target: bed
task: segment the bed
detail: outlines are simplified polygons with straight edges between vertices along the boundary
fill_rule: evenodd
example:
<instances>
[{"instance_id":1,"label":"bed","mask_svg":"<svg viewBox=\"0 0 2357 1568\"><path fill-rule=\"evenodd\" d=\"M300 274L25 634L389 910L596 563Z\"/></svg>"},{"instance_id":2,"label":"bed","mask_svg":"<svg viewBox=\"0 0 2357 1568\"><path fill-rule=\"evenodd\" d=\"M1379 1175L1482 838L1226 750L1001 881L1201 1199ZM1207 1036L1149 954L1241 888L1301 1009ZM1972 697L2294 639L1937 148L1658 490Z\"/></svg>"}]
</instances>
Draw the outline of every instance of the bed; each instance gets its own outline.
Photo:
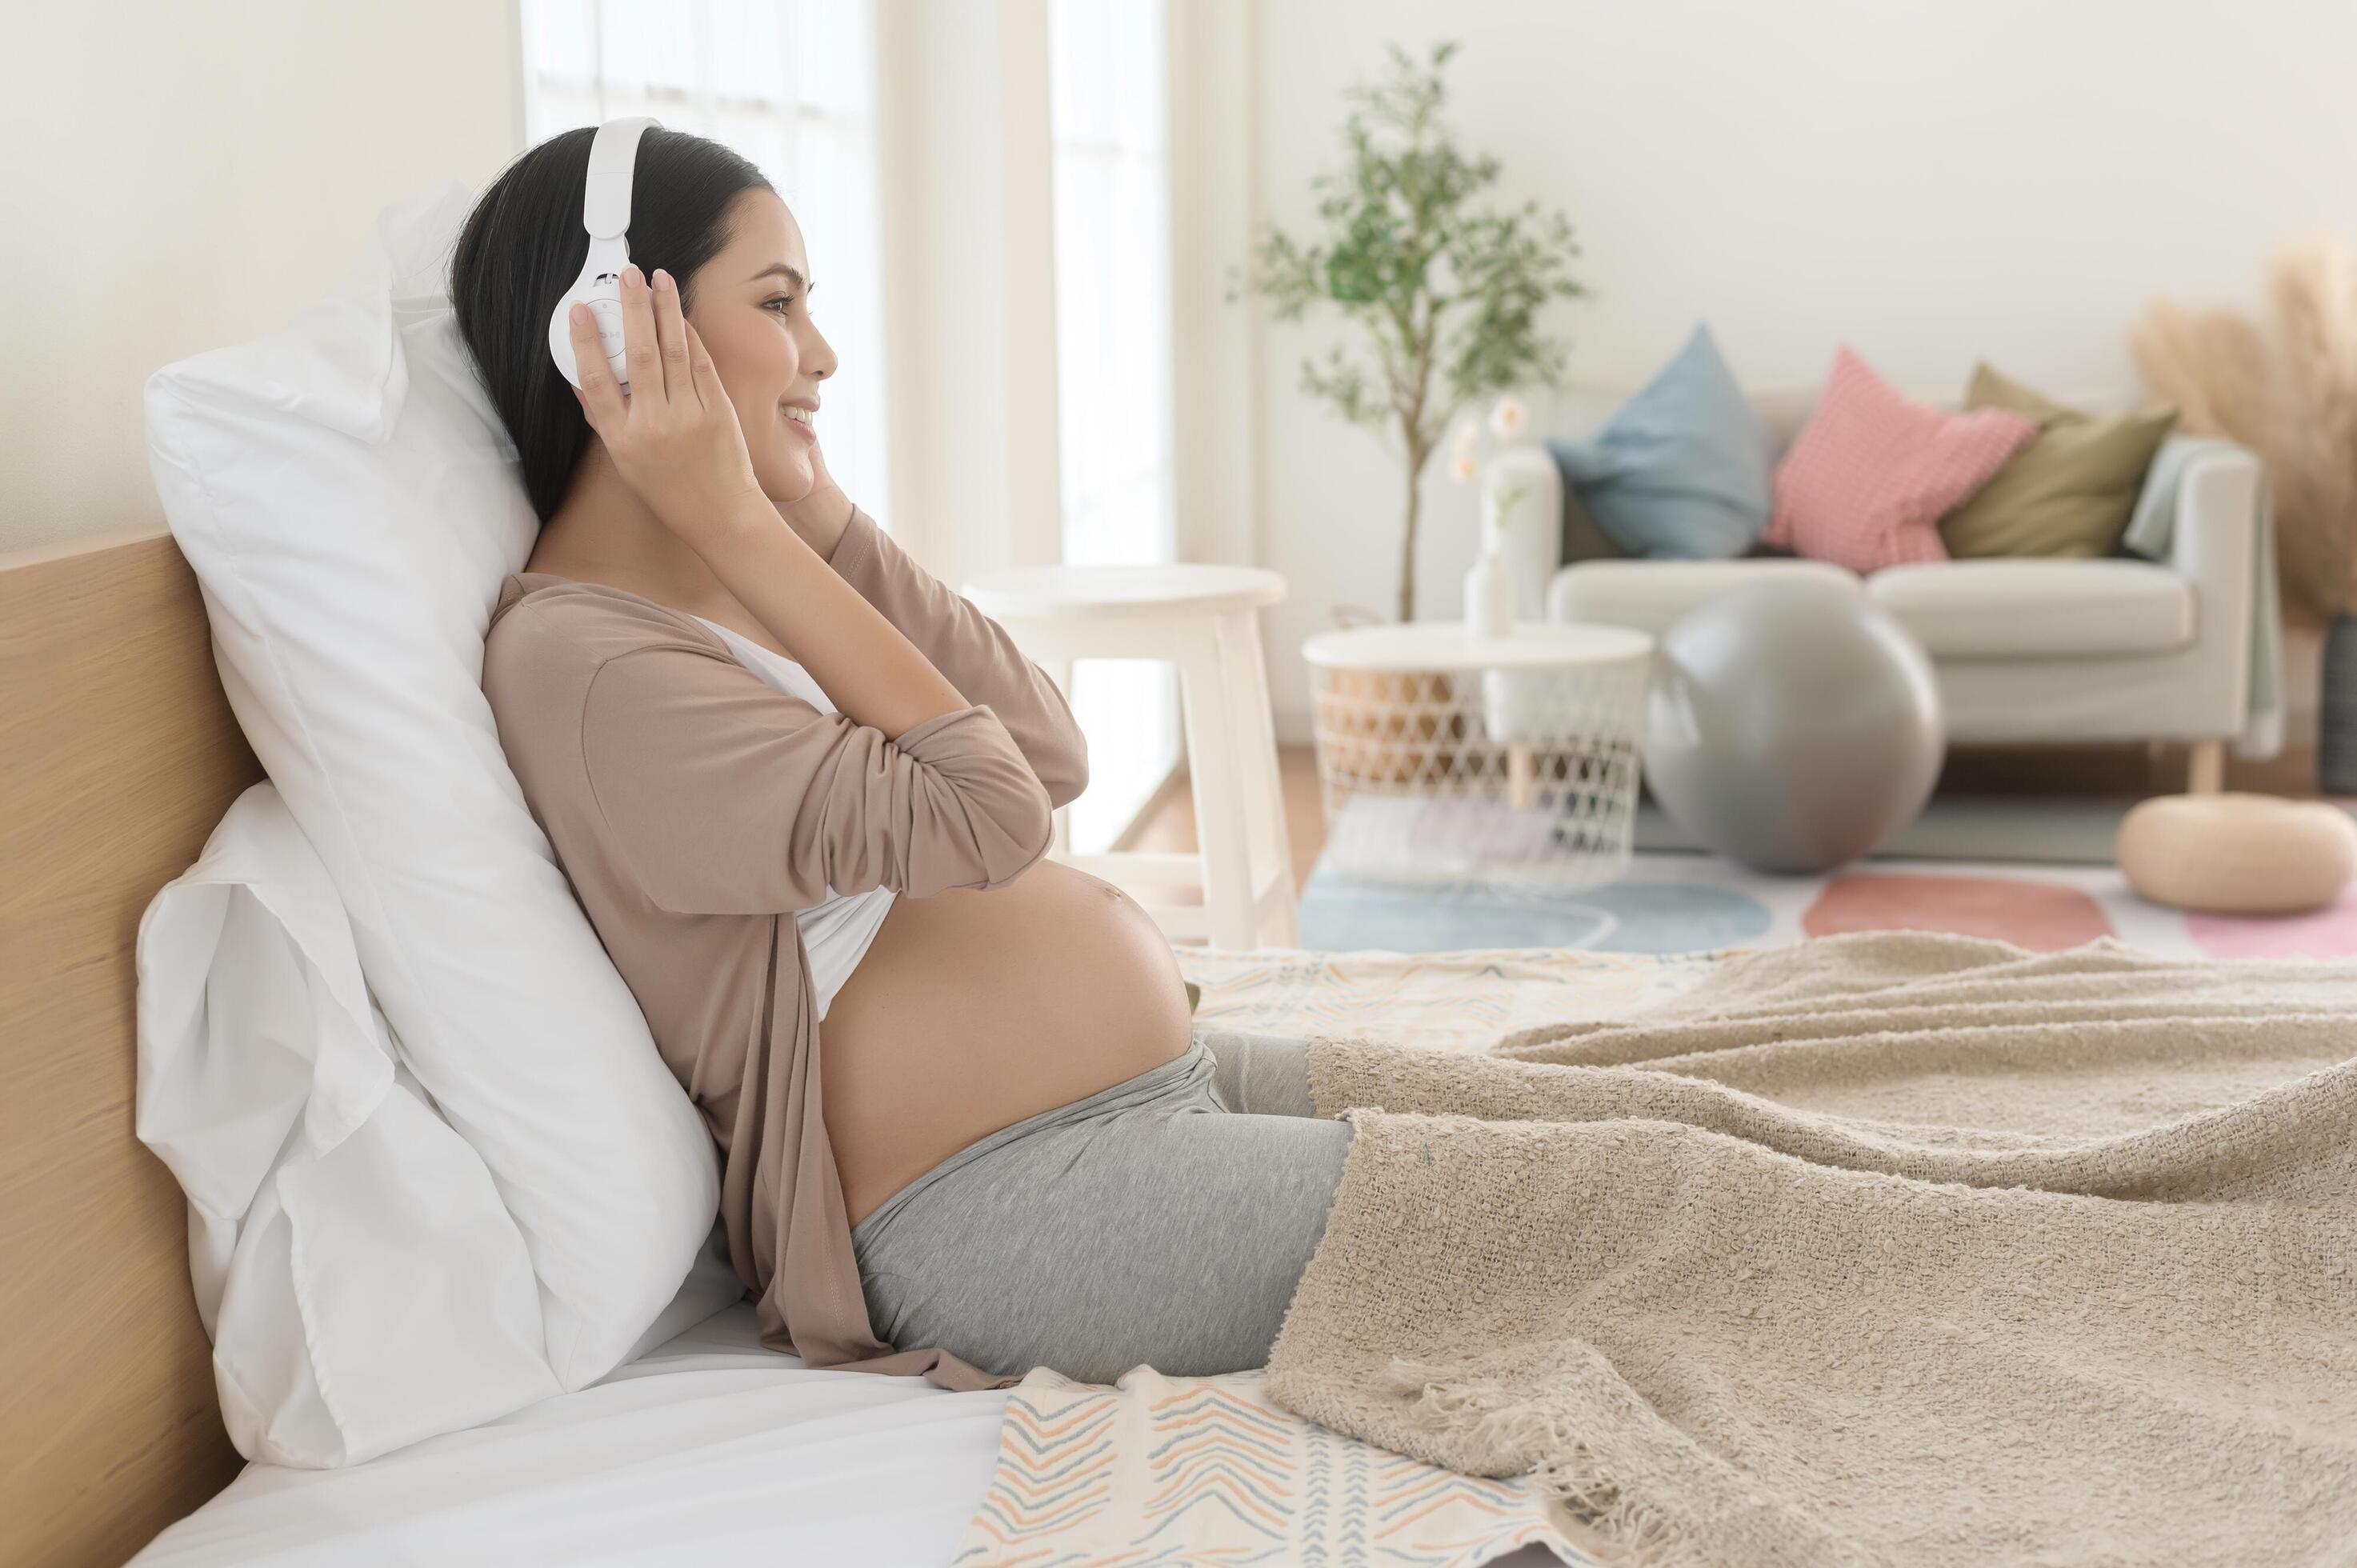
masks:
<instances>
[{"instance_id":1,"label":"bed","mask_svg":"<svg viewBox=\"0 0 2357 1568\"><path fill-rule=\"evenodd\" d=\"M813 1370L759 1347L748 1305L706 1319L593 1387L345 1471L242 1466L224 1433L188 1269L185 1201L169 1174L134 1136L135 933L150 897L192 862L231 801L264 775L221 695L196 579L160 528L0 557L0 726L11 761L0 789L0 1562L67 1565L142 1563L572 1561L780 1541L783 1520L812 1561L946 1562L982 1495L995 1457L1005 1392L952 1395L917 1380Z\"/></svg>"},{"instance_id":2,"label":"bed","mask_svg":"<svg viewBox=\"0 0 2357 1568\"><path fill-rule=\"evenodd\" d=\"M748 1305L708 1316L592 1386L340 1471L244 1466L225 1435L189 1277L182 1192L134 1133L135 934L153 894L188 867L232 800L264 776L221 693L198 585L171 537L158 528L0 557L0 725L12 763L0 779L0 1562L186 1568L193 1564L662 1560L737 1546L799 1561L951 1563L993 1478L1010 1390L954 1394L918 1380L813 1370L758 1346ZM1181 964L1205 989L1204 1019L1233 1027L1288 1026L1473 1036L1570 1011L1622 1009L1680 982L1674 966L1606 956L1491 953L1406 961L1306 953L1187 953Z\"/></svg>"},{"instance_id":3,"label":"bed","mask_svg":"<svg viewBox=\"0 0 2357 1568\"><path fill-rule=\"evenodd\" d=\"M218 1498L167 1530L135 1560L140 1568L197 1568L217 1564L337 1565L694 1561L948 1563L989 1482L1007 1391L952 1393L915 1380L804 1369L799 1359L761 1349L748 1303L705 1320L593 1386L341 1471L251 1466Z\"/></svg>"}]
</instances>

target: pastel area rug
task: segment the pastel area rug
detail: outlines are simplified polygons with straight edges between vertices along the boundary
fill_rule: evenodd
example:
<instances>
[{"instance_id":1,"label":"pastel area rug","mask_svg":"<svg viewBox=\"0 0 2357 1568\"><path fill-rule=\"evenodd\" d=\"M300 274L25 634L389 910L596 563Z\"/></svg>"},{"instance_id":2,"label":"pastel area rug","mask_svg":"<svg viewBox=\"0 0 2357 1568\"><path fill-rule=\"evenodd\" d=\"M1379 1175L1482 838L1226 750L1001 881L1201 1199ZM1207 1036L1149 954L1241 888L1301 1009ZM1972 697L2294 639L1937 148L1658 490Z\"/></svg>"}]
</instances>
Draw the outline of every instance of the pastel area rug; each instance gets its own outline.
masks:
<instances>
[{"instance_id":1,"label":"pastel area rug","mask_svg":"<svg viewBox=\"0 0 2357 1568\"><path fill-rule=\"evenodd\" d=\"M1649 811L1640 819L1633 865L1619 881L1580 892L1548 886L1544 875L1468 875L1445 869L1401 875L1402 854L1379 875L1324 855L1301 893L1301 943L1328 951L1428 952L1459 949L1550 947L1600 952L1668 954L1788 944L1806 938L1877 929L1918 929L2001 940L2034 950L2057 950L2108 936L2147 951L2181 957L2277 958L2357 956L2357 891L2320 912L2274 918L2194 915L2152 904L2133 894L2109 857L2119 809L2060 801L2042 811L2002 799L1943 800L1892 847L1908 858L1877 856L1819 876L1760 875L1713 854L1646 849L1678 838ZM1352 800L1350 811L1392 816L1382 831L1445 853L1451 826L1446 803ZM1351 840L1363 845L1379 831L1360 822Z\"/></svg>"}]
</instances>

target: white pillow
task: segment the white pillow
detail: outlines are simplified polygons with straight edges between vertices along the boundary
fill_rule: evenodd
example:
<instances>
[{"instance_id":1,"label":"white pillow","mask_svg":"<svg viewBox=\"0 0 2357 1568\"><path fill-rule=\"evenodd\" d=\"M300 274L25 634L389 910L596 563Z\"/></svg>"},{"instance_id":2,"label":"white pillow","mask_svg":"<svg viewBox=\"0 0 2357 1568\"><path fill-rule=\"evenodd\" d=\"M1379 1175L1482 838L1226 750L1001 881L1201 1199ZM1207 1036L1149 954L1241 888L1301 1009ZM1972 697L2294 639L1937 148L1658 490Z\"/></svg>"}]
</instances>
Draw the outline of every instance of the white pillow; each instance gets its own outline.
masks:
<instances>
[{"instance_id":1,"label":"white pillow","mask_svg":"<svg viewBox=\"0 0 2357 1568\"><path fill-rule=\"evenodd\" d=\"M537 531L508 441L457 332L447 297L447 261L473 195L455 181L386 209L347 284L274 336L164 367L145 390L150 460L173 533L200 582L224 689L248 739L330 875L351 919L362 966L409 1069L484 1162L524 1238L539 1283L549 1365L568 1391L610 1371L675 1294L717 1212L717 1154L696 1112L659 1057L641 1013L586 918L507 764L479 682L484 636L500 582L524 564Z\"/></svg>"},{"instance_id":2,"label":"white pillow","mask_svg":"<svg viewBox=\"0 0 2357 1568\"><path fill-rule=\"evenodd\" d=\"M304 1467L334 1467L483 1421L560 1391L545 1360L539 1293L522 1237L475 1150L436 1114L395 1058L386 1024L367 993L348 918L324 865L267 780L233 801L194 866L155 895L139 923L137 1133L177 1176L188 1200L191 1274L229 1436L248 1459Z\"/></svg>"}]
</instances>

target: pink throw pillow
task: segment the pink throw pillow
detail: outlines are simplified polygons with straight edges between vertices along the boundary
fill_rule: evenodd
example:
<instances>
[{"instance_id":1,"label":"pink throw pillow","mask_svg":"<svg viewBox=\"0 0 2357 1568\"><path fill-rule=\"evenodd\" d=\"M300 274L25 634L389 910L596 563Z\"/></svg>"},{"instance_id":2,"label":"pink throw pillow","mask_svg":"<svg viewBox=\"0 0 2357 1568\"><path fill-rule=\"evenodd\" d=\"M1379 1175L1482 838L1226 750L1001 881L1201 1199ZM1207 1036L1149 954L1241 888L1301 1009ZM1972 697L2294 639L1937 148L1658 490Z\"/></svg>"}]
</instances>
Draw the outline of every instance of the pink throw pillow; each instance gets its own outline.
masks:
<instances>
[{"instance_id":1,"label":"pink throw pillow","mask_svg":"<svg viewBox=\"0 0 2357 1568\"><path fill-rule=\"evenodd\" d=\"M1773 473L1773 514L1762 542L1866 574L1892 565L1949 559L1936 525L1940 518L1966 500L2040 433L2035 421L2009 411L1992 408L1952 413L1907 398L1892 388L1846 346L1838 351L1823 395L1809 422Z\"/></svg>"}]
</instances>

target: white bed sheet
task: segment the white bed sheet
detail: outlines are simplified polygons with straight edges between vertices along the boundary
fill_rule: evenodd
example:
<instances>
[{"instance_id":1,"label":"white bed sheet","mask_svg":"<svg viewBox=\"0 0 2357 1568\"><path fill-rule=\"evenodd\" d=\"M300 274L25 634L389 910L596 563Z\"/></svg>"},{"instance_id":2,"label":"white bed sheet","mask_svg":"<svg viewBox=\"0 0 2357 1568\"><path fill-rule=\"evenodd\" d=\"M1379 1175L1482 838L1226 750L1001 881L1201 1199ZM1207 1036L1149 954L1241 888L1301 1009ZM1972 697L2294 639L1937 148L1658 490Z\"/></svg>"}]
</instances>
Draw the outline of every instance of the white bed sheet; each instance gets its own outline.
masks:
<instances>
[{"instance_id":1,"label":"white bed sheet","mask_svg":"<svg viewBox=\"0 0 2357 1568\"><path fill-rule=\"evenodd\" d=\"M185 1568L230 1563L283 1568L366 1568L376 1564L684 1563L718 1563L949 1564L993 1474L1007 1390L952 1392L914 1378L806 1369L800 1359L760 1349L751 1304L740 1302L686 1330L593 1385L466 1431L436 1437L343 1470L300 1470L258 1464L133 1559L134 1568Z\"/></svg>"},{"instance_id":2,"label":"white bed sheet","mask_svg":"<svg viewBox=\"0 0 2357 1568\"><path fill-rule=\"evenodd\" d=\"M201 1568L231 1563L276 1568L368 1568L392 1564L859 1563L910 1568L950 1563L994 1476L1008 1390L951 1392L914 1378L807 1370L799 1359L761 1350L748 1302L701 1318L697 1293L726 1274L725 1254L709 1247L662 1321L694 1323L591 1387L544 1401L481 1426L429 1439L342 1470L307 1470L252 1464L211 1502L165 1531L133 1562L133 1568ZM1178 950L1182 972L1206 990L1200 1021L1221 1027L1293 1033L1313 1028L1460 1046L1555 1017L1617 1015L1691 983L1706 961L1528 950L1412 955ZM1489 1566L1547 1563L1554 1555L1534 1545Z\"/></svg>"}]
</instances>

